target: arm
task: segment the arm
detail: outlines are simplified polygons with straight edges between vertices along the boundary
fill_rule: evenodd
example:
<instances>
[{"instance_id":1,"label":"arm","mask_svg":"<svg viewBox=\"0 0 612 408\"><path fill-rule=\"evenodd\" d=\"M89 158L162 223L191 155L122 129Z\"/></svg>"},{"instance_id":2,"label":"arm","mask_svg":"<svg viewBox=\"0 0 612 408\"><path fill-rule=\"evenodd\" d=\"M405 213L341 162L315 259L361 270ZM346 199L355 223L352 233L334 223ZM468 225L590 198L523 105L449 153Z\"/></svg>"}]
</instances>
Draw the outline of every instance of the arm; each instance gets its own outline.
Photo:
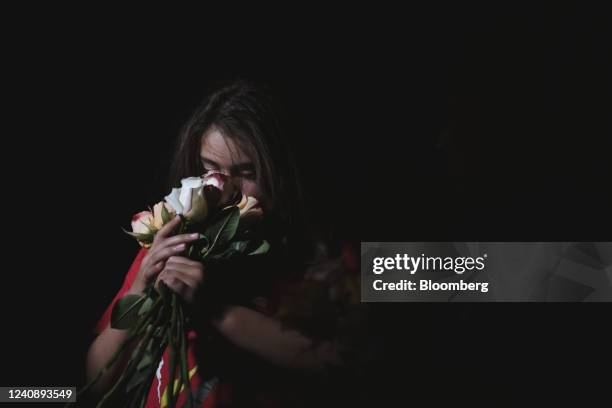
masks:
<instances>
[{"instance_id":1,"label":"arm","mask_svg":"<svg viewBox=\"0 0 612 408\"><path fill-rule=\"evenodd\" d=\"M249 308L235 305L226 306L221 316L210 321L223 337L236 346L257 356L275 365L298 370L315 372L324 369L329 364L340 365L339 349L333 341L329 341L317 343L298 331L282 327L281 322ZM181 257L173 257L168 260L164 269L157 278L158 282L163 282L172 290L185 300L187 304L195 304L197 299L206 298L206 294L202 292L203 287L211 282L204 277L204 267L201 262L191 260ZM211 317L205 313L195 319ZM195 307L194 312L199 311L202 307Z\"/></svg>"},{"instance_id":2,"label":"arm","mask_svg":"<svg viewBox=\"0 0 612 408\"><path fill-rule=\"evenodd\" d=\"M274 364L293 369L312 371L322 370L328 364L339 365L340 361L337 347L330 341L323 342L312 348L313 341L297 331L283 328L280 322L248 308L240 306L229 306L222 317L212 323L224 337L237 346L257 355Z\"/></svg>"},{"instance_id":3,"label":"arm","mask_svg":"<svg viewBox=\"0 0 612 408\"><path fill-rule=\"evenodd\" d=\"M143 295L145 289L160 273L169 259L183 251L185 244L198 238L197 236L186 234L171 236L172 231L178 224L181 218L177 217L168 223L157 233L152 246L142 259L135 277L130 277L129 272L125 284L129 288L125 294L134 294ZM88 380L94 379L128 337L129 331L110 328L109 322L101 331L89 348L86 360L86 372ZM137 344L135 341L108 370L92 388L92 392L98 396L108 391L124 369Z\"/></svg>"},{"instance_id":4,"label":"arm","mask_svg":"<svg viewBox=\"0 0 612 408\"><path fill-rule=\"evenodd\" d=\"M109 324L96 338L91 345L88 352L86 360L86 372L88 380L94 378L128 337L128 330L112 329ZM99 396L109 390L111 386L123 370L129 359L137 343L133 343L122 354L122 355L103 375L97 383L92 388L92 394Z\"/></svg>"}]
</instances>

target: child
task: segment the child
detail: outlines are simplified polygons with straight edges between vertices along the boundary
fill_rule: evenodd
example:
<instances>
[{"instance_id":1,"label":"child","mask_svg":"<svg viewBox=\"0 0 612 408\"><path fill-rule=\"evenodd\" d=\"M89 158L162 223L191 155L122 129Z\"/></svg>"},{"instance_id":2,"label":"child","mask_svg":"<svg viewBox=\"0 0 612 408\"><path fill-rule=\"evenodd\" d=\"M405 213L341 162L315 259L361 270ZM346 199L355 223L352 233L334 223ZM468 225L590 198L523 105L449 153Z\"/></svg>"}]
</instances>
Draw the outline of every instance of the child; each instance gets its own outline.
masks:
<instances>
[{"instance_id":1,"label":"child","mask_svg":"<svg viewBox=\"0 0 612 408\"><path fill-rule=\"evenodd\" d=\"M180 256L187 245L199 237L186 234L176 235L172 231L178 224L178 216L158 232L151 248L140 250L128 272L122 287L96 326L97 337L87 353L87 374L94 377L126 337L128 331L110 328L110 312L115 301L128 293L141 294L149 283L163 282L180 296L190 312L189 348L188 357L192 391L199 407L238 406L282 406L305 401L305 395L297 393L316 383L320 390L331 367L343 367L340 343L335 337L334 312L328 308L319 316L303 311L313 309L302 293L321 293L329 306L328 294L355 302L355 282L344 280L347 265L354 273L356 269L352 252L345 250L343 259L330 257L325 246L313 239L304 215L303 202L293 162L286 146L270 97L249 82L237 81L210 95L184 127L176 152L171 173L174 186L183 178L202 175L210 171L222 172L239 183L243 194L257 198L265 214L263 226L272 249L265 262L226 263L215 268ZM165 353L150 388L146 407L164 407L167 403L168 357ZM103 395L118 377L127 360L127 355L105 374L93 390L97 396ZM185 403L185 392L180 392L178 407ZM328 285L334 275L335 287Z\"/></svg>"}]
</instances>

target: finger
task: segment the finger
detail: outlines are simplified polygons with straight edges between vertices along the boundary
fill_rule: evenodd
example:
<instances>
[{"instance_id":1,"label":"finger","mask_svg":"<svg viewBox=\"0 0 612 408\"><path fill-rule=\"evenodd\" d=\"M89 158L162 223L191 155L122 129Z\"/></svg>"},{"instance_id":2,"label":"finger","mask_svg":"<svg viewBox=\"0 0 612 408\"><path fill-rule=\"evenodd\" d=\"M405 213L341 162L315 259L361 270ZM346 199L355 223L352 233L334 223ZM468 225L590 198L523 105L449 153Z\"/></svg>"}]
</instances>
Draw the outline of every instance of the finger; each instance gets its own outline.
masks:
<instances>
[{"instance_id":1,"label":"finger","mask_svg":"<svg viewBox=\"0 0 612 408\"><path fill-rule=\"evenodd\" d=\"M162 272L158 274L155 280L155 281L154 285L155 289L159 290L159 285L162 281L161 279L164 274L164 273L163 269Z\"/></svg>"},{"instance_id":2,"label":"finger","mask_svg":"<svg viewBox=\"0 0 612 408\"><path fill-rule=\"evenodd\" d=\"M182 298L186 298L187 294L193 291L188 284L178 277L171 274L166 274L159 279L168 286L172 290L182 297Z\"/></svg>"},{"instance_id":3,"label":"finger","mask_svg":"<svg viewBox=\"0 0 612 408\"><path fill-rule=\"evenodd\" d=\"M202 272L196 269L192 268L185 268L181 269L178 267L170 266L166 265L163 276L159 279L170 278L176 278L184 282L188 286L195 289L200 285L203 280L203 276Z\"/></svg>"},{"instance_id":4,"label":"finger","mask_svg":"<svg viewBox=\"0 0 612 408\"><path fill-rule=\"evenodd\" d=\"M162 272L157 275L154 286L158 291L160 283L164 282L164 280L163 278L167 275L168 271L167 269L163 269Z\"/></svg>"},{"instance_id":5,"label":"finger","mask_svg":"<svg viewBox=\"0 0 612 408\"><path fill-rule=\"evenodd\" d=\"M158 241L170 235L176 227L180 224L181 218L181 217L177 215L160 229L155 235L154 241Z\"/></svg>"},{"instance_id":6,"label":"finger","mask_svg":"<svg viewBox=\"0 0 612 408\"><path fill-rule=\"evenodd\" d=\"M179 294L183 293L186 287L186 284L179 279L175 277L164 275L160 277L158 284L164 283L165 285L173 291Z\"/></svg>"},{"instance_id":7,"label":"finger","mask_svg":"<svg viewBox=\"0 0 612 408\"><path fill-rule=\"evenodd\" d=\"M178 245L170 247L164 247L163 249L157 250L151 255L151 263L155 264L159 262L165 262L169 257L180 254L182 252L186 249L186 244L183 243Z\"/></svg>"},{"instance_id":8,"label":"finger","mask_svg":"<svg viewBox=\"0 0 612 408\"><path fill-rule=\"evenodd\" d=\"M204 269L202 264L197 262L193 265L186 264L180 263L171 263L169 260L166 264L166 269L170 269L180 274L180 277L183 277L196 285L200 285L204 280Z\"/></svg>"},{"instance_id":9,"label":"finger","mask_svg":"<svg viewBox=\"0 0 612 408\"><path fill-rule=\"evenodd\" d=\"M166 261L171 264L180 264L192 266L196 267L203 266L201 262L195 261L185 257L178 255L180 256L172 256Z\"/></svg>"},{"instance_id":10,"label":"finger","mask_svg":"<svg viewBox=\"0 0 612 408\"><path fill-rule=\"evenodd\" d=\"M200 238L200 234L196 233L189 234L182 234L166 238L157 242L157 248L162 248L168 246L178 245L178 244L191 242L196 240Z\"/></svg>"},{"instance_id":11,"label":"finger","mask_svg":"<svg viewBox=\"0 0 612 408\"><path fill-rule=\"evenodd\" d=\"M144 275L145 280L148 282L158 275L163 270L164 266L164 262L157 262L147 269L145 270Z\"/></svg>"}]
</instances>

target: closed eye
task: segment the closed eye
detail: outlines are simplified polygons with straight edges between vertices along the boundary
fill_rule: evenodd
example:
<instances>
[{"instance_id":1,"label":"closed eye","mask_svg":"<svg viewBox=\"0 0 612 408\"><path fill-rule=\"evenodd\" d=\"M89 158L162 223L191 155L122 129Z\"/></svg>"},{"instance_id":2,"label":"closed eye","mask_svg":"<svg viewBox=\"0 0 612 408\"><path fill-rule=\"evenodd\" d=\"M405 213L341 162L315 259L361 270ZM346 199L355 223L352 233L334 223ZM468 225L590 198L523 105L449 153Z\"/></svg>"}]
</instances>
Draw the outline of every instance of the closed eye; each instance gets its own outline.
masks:
<instances>
[{"instance_id":1,"label":"closed eye","mask_svg":"<svg viewBox=\"0 0 612 408\"><path fill-rule=\"evenodd\" d=\"M230 174L235 177L239 177L251 180L255 180L256 176L256 172L254 164L250 162L241 163L235 164L231 167ZM219 171L220 169L219 164L212 160L208 159L204 157L201 157L201 161L202 169L204 174L210 171Z\"/></svg>"},{"instance_id":2,"label":"closed eye","mask_svg":"<svg viewBox=\"0 0 612 408\"><path fill-rule=\"evenodd\" d=\"M256 177L256 172L253 164L251 163L247 163L236 166L236 172L239 177L245 178L250 180L254 180Z\"/></svg>"},{"instance_id":3,"label":"closed eye","mask_svg":"<svg viewBox=\"0 0 612 408\"><path fill-rule=\"evenodd\" d=\"M201 161L202 169L204 174L210 171L217 170L219 170L219 167L217 163L208 159L201 157Z\"/></svg>"}]
</instances>

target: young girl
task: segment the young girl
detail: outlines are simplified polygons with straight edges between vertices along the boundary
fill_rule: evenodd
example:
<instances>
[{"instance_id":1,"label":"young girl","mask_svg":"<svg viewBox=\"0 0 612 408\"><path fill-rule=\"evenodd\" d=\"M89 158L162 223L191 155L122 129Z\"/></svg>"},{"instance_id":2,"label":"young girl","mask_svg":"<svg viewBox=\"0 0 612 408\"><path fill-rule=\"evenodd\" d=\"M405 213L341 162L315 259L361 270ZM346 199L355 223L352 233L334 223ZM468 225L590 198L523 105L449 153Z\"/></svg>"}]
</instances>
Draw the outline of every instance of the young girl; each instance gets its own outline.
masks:
<instances>
[{"instance_id":1,"label":"young girl","mask_svg":"<svg viewBox=\"0 0 612 408\"><path fill-rule=\"evenodd\" d=\"M127 331L110 328L110 315L114 302L126 294L142 294L147 284L163 282L180 296L190 311L189 350L188 356L192 391L199 407L250 406L287 406L317 400L316 405L324 405L317 390L329 388L332 368L346 366L342 355L347 343L340 342L334 301L340 299L346 304L358 302L355 279L347 279L347 271L356 272L353 253L345 249L342 257L332 257L326 247L315 240L306 221L296 172L273 108L272 100L262 90L249 83L239 80L210 95L184 127L173 162L172 181L176 186L182 178L202 175L210 171L219 171L239 182L243 194L257 198L264 212L264 228L272 249L265 262L228 263L214 267L179 256L188 244L199 237L186 234L177 235L172 232L178 224L178 217L161 229L149 249L141 249L129 270L122 287L98 323L95 331L99 334L90 347L87 358L87 377L94 377L127 336ZM167 403L168 356L165 352L148 394L147 407L164 407ZM104 394L119 376L129 354L125 352L126 357L105 374L93 391L98 396ZM180 393L178 407L185 401L185 392ZM315 294L313 301L304 294Z\"/></svg>"}]
</instances>

